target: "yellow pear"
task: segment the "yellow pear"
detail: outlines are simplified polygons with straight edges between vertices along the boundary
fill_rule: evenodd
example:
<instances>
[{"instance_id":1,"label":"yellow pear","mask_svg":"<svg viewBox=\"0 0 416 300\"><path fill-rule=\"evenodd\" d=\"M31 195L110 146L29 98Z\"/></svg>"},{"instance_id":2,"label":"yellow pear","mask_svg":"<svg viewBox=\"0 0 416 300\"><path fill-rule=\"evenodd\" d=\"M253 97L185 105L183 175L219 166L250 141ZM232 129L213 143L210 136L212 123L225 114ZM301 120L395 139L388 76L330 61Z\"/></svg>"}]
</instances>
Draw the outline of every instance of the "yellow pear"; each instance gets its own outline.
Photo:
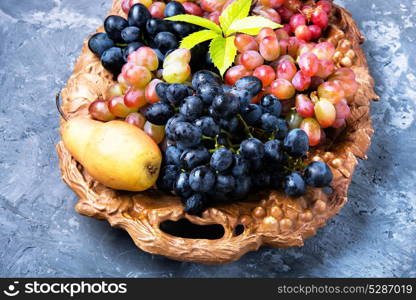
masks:
<instances>
[{"instance_id":1,"label":"yellow pear","mask_svg":"<svg viewBox=\"0 0 416 300\"><path fill-rule=\"evenodd\" d=\"M143 191L148 189L154 185L158 177L160 169L162 158L161 152L157 144L142 130L134 126L122 121L112 121L104 123L90 119L86 117L76 117L66 122L62 127L61 134L65 146L71 154L86 170L90 175L101 183L113 189L131 191Z\"/></svg>"}]
</instances>

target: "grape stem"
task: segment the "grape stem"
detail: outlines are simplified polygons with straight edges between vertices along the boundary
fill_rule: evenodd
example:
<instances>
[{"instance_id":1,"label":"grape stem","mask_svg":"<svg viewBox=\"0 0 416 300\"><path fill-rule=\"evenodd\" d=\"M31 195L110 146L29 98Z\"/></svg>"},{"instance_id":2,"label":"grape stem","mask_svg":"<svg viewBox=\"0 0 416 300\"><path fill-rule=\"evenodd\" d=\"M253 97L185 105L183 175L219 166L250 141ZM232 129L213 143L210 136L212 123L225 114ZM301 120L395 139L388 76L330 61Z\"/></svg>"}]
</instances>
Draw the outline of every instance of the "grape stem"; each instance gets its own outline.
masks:
<instances>
[{"instance_id":1,"label":"grape stem","mask_svg":"<svg viewBox=\"0 0 416 300\"><path fill-rule=\"evenodd\" d=\"M253 138L253 136L251 132L250 133L250 128L247 124L243 118L240 114L237 114L237 116L243 125L244 127L244 129L247 135L251 138Z\"/></svg>"}]
</instances>

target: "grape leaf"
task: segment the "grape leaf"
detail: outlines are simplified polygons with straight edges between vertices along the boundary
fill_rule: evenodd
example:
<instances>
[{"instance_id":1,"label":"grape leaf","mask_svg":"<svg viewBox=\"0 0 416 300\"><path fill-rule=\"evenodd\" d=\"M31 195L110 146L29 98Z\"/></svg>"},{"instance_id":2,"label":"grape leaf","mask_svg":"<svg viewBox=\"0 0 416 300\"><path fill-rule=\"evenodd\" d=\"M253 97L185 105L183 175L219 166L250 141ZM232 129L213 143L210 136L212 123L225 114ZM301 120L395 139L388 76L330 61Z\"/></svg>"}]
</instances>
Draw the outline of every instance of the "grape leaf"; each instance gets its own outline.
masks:
<instances>
[{"instance_id":1,"label":"grape leaf","mask_svg":"<svg viewBox=\"0 0 416 300\"><path fill-rule=\"evenodd\" d=\"M186 14L179 14L181 15L172 16L174 17L165 18L165 20L172 21L178 21L185 22L200 26L214 31L222 34L222 30L218 25L211 21L205 18L199 17L194 15Z\"/></svg>"},{"instance_id":2,"label":"grape leaf","mask_svg":"<svg viewBox=\"0 0 416 300\"><path fill-rule=\"evenodd\" d=\"M274 22L270 20L260 16L251 16L243 19L237 20L232 23L229 28L226 34L230 34L238 32L244 33L252 35L257 35L263 27L269 27L275 29L283 26Z\"/></svg>"},{"instance_id":3,"label":"grape leaf","mask_svg":"<svg viewBox=\"0 0 416 300\"><path fill-rule=\"evenodd\" d=\"M198 44L215 38L220 34L216 32L211 30L200 30L202 31L195 32L189 35L182 39L180 46L180 48L191 49Z\"/></svg>"},{"instance_id":4,"label":"grape leaf","mask_svg":"<svg viewBox=\"0 0 416 300\"><path fill-rule=\"evenodd\" d=\"M236 46L235 48L234 42L235 36L232 36L225 38L222 36L218 36L211 41L209 50L210 56L214 64L220 72L221 76L223 76L225 72L232 64L236 55L237 51Z\"/></svg>"},{"instance_id":5,"label":"grape leaf","mask_svg":"<svg viewBox=\"0 0 416 300\"><path fill-rule=\"evenodd\" d=\"M227 33L229 27L234 21L242 19L248 16L250 9L252 1L253 0L236 0L228 6L227 7L221 14L219 18L221 27L224 33L228 34Z\"/></svg>"}]
</instances>

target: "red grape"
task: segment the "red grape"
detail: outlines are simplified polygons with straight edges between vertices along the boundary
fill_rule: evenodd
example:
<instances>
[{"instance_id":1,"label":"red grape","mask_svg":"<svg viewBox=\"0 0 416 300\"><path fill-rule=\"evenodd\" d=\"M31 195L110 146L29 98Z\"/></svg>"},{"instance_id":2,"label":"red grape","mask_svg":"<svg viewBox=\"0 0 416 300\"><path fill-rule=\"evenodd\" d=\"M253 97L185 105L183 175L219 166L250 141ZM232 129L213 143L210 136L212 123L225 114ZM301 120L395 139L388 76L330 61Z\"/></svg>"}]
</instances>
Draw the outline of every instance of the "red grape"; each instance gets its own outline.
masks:
<instances>
[{"instance_id":1,"label":"red grape","mask_svg":"<svg viewBox=\"0 0 416 300\"><path fill-rule=\"evenodd\" d=\"M213 11L215 12L211 12L207 17L207 19L208 19L213 22L217 24L218 25L220 25L219 16L220 16L220 12L218 11Z\"/></svg>"},{"instance_id":2,"label":"red grape","mask_svg":"<svg viewBox=\"0 0 416 300\"><path fill-rule=\"evenodd\" d=\"M330 126L337 129L339 129L345 126L346 124L346 120L344 119L336 119L332 125Z\"/></svg>"},{"instance_id":3,"label":"red grape","mask_svg":"<svg viewBox=\"0 0 416 300\"><path fill-rule=\"evenodd\" d=\"M158 144L162 142L165 136L165 131L164 126L158 126L153 124L148 121L147 121L144 126L144 132L153 139L156 144Z\"/></svg>"},{"instance_id":4,"label":"red grape","mask_svg":"<svg viewBox=\"0 0 416 300\"><path fill-rule=\"evenodd\" d=\"M280 55L280 50L279 43L273 31L274 36L268 36L261 40L259 47L260 53L266 61L272 61L277 59Z\"/></svg>"},{"instance_id":5,"label":"red grape","mask_svg":"<svg viewBox=\"0 0 416 300\"><path fill-rule=\"evenodd\" d=\"M258 67L254 70L253 75L261 80L263 84L263 87L268 87L276 78L276 74L274 70L271 66L265 65L263 65Z\"/></svg>"},{"instance_id":6,"label":"red grape","mask_svg":"<svg viewBox=\"0 0 416 300\"><path fill-rule=\"evenodd\" d=\"M325 10L320 7L317 7L311 16L311 20L313 23L314 24L318 26L322 29L324 29L328 26L329 20L328 15L325 11Z\"/></svg>"},{"instance_id":7,"label":"red grape","mask_svg":"<svg viewBox=\"0 0 416 300\"><path fill-rule=\"evenodd\" d=\"M264 63L264 59L263 58L258 51L250 50L248 51L243 53L240 59L241 63L246 69L251 70L255 69L256 68Z\"/></svg>"},{"instance_id":8,"label":"red grape","mask_svg":"<svg viewBox=\"0 0 416 300\"><path fill-rule=\"evenodd\" d=\"M297 72L297 70L296 66L292 61L288 60L285 60L280 63L279 64L277 70L277 78L281 79L285 79L289 81L292 81L293 78Z\"/></svg>"},{"instance_id":9,"label":"red grape","mask_svg":"<svg viewBox=\"0 0 416 300\"><path fill-rule=\"evenodd\" d=\"M126 117L125 122L126 122L137 127L141 129L143 129L146 121L145 117L141 114L136 112L132 113L131 113Z\"/></svg>"},{"instance_id":10,"label":"red grape","mask_svg":"<svg viewBox=\"0 0 416 300\"><path fill-rule=\"evenodd\" d=\"M287 54L288 54L294 58L297 58L298 54L298 52L299 48L303 41L302 42L295 37L290 37L288 41L288 43Z\"/></svg>"},{"instance_id":11,"label":"red grape","mask_svg":"<svg viewBox=\"0 0 416 300\"><path fill-rule=\"evenodd\" d=\"M283 79L277 79L271 83L271 93L281 100L286 100L291 98L295 95L296 91L292 83L287 80Z\"/></svg>"},{"instance_id":12,"label":"red grape","mask_svg":"<svg viewBox=\"0 0 416 300\"><path fill-rule=\"evenodd\" d=\"M295 75L292 80L292 83L296 90L299 91L304 91L308 89L311 83L311 77L306 75L305 75L303 71L298 71Z\"/></svg>"},{"instance_id":13,"label":"red grape","mask_svg":"<svg viewBox=\"0 0 416 300\"><path fill-rule=\"evenodd\" d=\"M109 110L113 115L117 117L124 118L129 114L133 112L137 112L139 110L136 108L130 108L125 105L123 97L112 97L108 102L108 106Z\"/></svg>"},{"instance_id":14,"label":"red grape","mask_svg":"<svg viewBox=\"0 0 416 300\"><path fill-rule=\"evenodd\" d=\"M154 2L148 9L153 18L157 18L161 19L164 18L164 13L166 6L167 5L163 2Z\"/></svg>"},{"instance_id":15,"label":"red grape","mask_svg":"<svg viewBox=\"0 0 416 300\"><path fill-rule=\"evenodd\" d=\"M313 76L311 79L311 83L309 88L312 90L316 90L323 82L324 84L324 80L320 77L316 76Z\"/></svg>"},{"instance_id":16,"label":"red grape","mask_svg":"<svg viewBox=\"0 0 416 300\"><path fill-rule=\"evenodd\" d=\"M128 13L130 9L130 0L123 0L121 4L122 10L123 10L125 14L129 14Z\"/></svg>"},{"instance_id":17,"label":"red grape","mask_svg":"<svg viewBox=\"0 0 416 300\"><path fill-rule=\"evenodd\" d=\"M258 15L270 20L276 23L280 24L281 22L281 18L277 11L274 9L270 7L267 7L259 6L253 9L253 11L254 15Z\"/></svg>"},{"instance_id":18,"label":"red grape","mask_svg":"<svg viewBox=\"0 0 416 300\"><path fill-rule=\"evenodd\" d=\"M336 117L336 111L334 105L330 101L326 100L321 100L315 104L315 115L321 127L326 128L332 126L332 125L335 121Z\"/></svg>"},{"instance_id":19,"label":"red grape","mask_svg":"<svg viewBox=\"0 0 416 300\"><path fill-rule=\"evenodd\" d=\"M260 3L265 6L275 8L277 8L284 4L287 1L285 0L260 0Z\"/></svg>"},{"instance_id":20,"label":"red grape","mask_svg":"<svg viewBox=\"0 0 416 300\"><path fill-rule=\"evenodd\" d=\"M350 108L346 100L343 100L341 101L335 105L336 113L336 119L348 119L349 115L350 117L351 112Z\"/></svg>"},{"instance_id":21,"label":"red grape","mask_svg":"<svg viewBox=\"0 0 416 300\"><path fill-rule=\"evenodd\" d=\"M304 25L301 25L297 27L295 31L295 36L299 39L307 42L311 40L312 38L312 34L308 26Z\"/></svg>"},{"instance_id":22,"label":"red grape","mask_svg":"<svg viewBox=\"0 0 416 300\"><path fill-rule=\"evenodd\" d=\"M337 79L341 80L348 79L354 79L355 81L356 77L355 73L352 69L348 68L340 68L335 71L333 75L331 75L330 79Z\"/></svg>"},{"instance_id":23,"label":"red grape","mask_svg":"<svg viewBox=\"0 0 416 300\"><path fill-rule=\"evenodd\" d=\"M316 40L320 38L322 34L322 30L319 26L315 25L311 25L308 27L311 33L312 38L310 39L312 40Z\"/></svg>"},{"instance_id":24,"label":"red grape","mask_svg":"<svg viewBox=\"0 0 416 300\"><path fill-rule=\"evenodd\" d=\"M200 1L202 9L208 12L212 12L211 13L215 11L219 12L222 8L226 2L226 0L202 0Z\"/></svg>"},{"instance_id":25,"label":"red grape","mask_svg":"<svg viewBox=\"0 0 416 300\"><path fill-rule=\"evenodd\" d=\"M289 35L285 29L279 28L281 29L277 29L275 32L277 39L280 41L289 39Z\"/></svg>"},{"instance_id":26,"label":"red grape","mask_svg":"<svg viewBox=\"0 0 416 300\"><path fill-rule=\"evenodd\" d=\"M144 46L131 53L128 57L128 61L129 63L133 63L139 66L142 66L146 68L150 71L154 71L157 70L159 62L158 57L156 53L152 48Z\"/></svg>"},{"instance_id":27,"label":"red grape","mask_svg":"<svg viewBox=\"0 0 416 300\"><path fill-rule=\"evenodd\" d=\"M294 12L299 12L302 6L302 1L300 0L286 0L286 3L285 1L284 6Z\"/></svg>"},{"instance_id":28,"label":"red grape","mask_svg":"<svg viewBox=\"0 0 416 300\"><path fill-rule=\"evenodd\" d=\"M319 67L316 76L320 76L318 77L325 79L332 74L335 68L335 64L334 64L333 60L328 60L324 59L319 61Z\"/></svg>"},{"instance_id":29,"label":"red grape","mask_svg":"<svg viewBox=\"0 0 416 300\"><path fill-rule=\"evenodd\" d=\"M313 7L309 5L306 5L302 7L301 11L302 15L304 15L307 21L308 20L309 22L311 15L314 10L314 8Z\"/></svg>"},{"instance_id":30,"label":"red grape","mask_svg":"<svg viewBox=\"0 0 416 300\"><path fill-rule=\"evenodd\" d=\"M318 1L316 4L317 7L321 7L328 15L330 13L332 9L332 5L329 1L325 0L320 0L322 1Z\"/></svg>"},{"instance_id":31,"label":"red grape","mask_svg":"<svg viewBox=\"0 0 416 300\"><path fill-rule=\"evenodd\" d=\"M290 20L290 23L289 23L293 32L300 26L308 24L307 23L306 17L299 13L298 13L294 15L293 15Z\"/></svg>"},{"instance_id":32,"label":"red grape","mask_svg":"<svg viewBox=\"0 0 416 300\"><path fill-rule=\"evenodd\" d=\"M325 82L318 87L318 95L321 100L324 99L330 101L331 103L336 104L345 98L345 93L342 87L339 83L333 82Z\"/></svg>"},{"instance_id":33,"label":"red grape","mask_svg":"<svg viewBox=\"0 0 416 300\"><path fill-rule=\"evenodd\" d=\"M150 81L152 77L150 71L146 68L142 66L137 66L136 64L132 63L128 63L123 66L122 71L123 76L128 83L133 86L140 88L144 88Z\"/></svg>"},{"instance_id":34,"label":"red grape","mask_svg":"<svg viewBox=\"0 0 416 300\"><path fill-rule=\"evenodd\" d=\"M291 10L285 7L278 7L277 10L282 19L283 22L285 23L289 23L291 18L294 14L295 13Z\"/></svg>"},{"instance_id":35,"label":"red grape","mask_svg":"<svg viewBox=\"0 0 416 300\"><path fill-rule=\"evenodd\" d=\"M307 95L303 94L298 94L296 97L296 110L300 116L304 117L305 118L313 117L314 115L314 104Z\"/></svg>"},{"instance_id":36,"label":"red grape","mask_svg":"<svg viewBox=\"0 0 416 300\"><path fill-rule=\"evenodd\" d=\"M279 42L280 50L280 54L283 55L287 55L288 51L289 39L285 40L280 40Z\"/></svg>"},{"instance_id":37,"label":"red grape","mask_svg":"<svg viewBox=\"0 0 416 300\"><path fill-rule=\"evenodd\" d=\"M107 101L102 100L98 99L100 100L96 100L89 105L89 112L92 117L97 120L107 122L115 119L115 117L109 110L107 103Z\"/></svg>"},{"instance_id":38,"label":"red grape","mask_svg":"<svg viewBox=\"0 0 416 300\"><path fill-rule=\"evenodd\" d=\"M311 42L309 43L304 43L299 45L297 56L300 56L304 54L312 52L315 46L315 43Z\"/></svg>"},{"instance_id":39,"label":"red grape","mask_svg":"<svg viewBox=\"0 0 416 300\"><path fill-rule=\"evenodd\" d=\"M332 43L326 42L322 42L317 44L316 44L314 48L310 50L312 51L311 52L315 54L318 58L319 59L324 60L322 59L330 60L332 59L335 52L335 48Z\"/></svg>"},{"instance_id":40,"label":"red grape","mask_svg":"<svg viewBox=\"0 0 416 300\"><path fill-rule=\"evenodd\" d=\"M234 43L237 49L240 53L243 53L247 51L252 50L258 51L259 49L258 43L257 43L255 38L254 37L247 34L237 34L235 38Z\"/></svg>"},{"instance_id":41,"label":"red grape","mask_svg":"<svg viewBox=\"0 0 416 300\"><path fill-rule=\"evenodd\" d=\"M156 92L156 85L163 81L159 79L153 79L147 86L145 90L145 97L147 102L152 104L157 102L160 101L159 97Z\"/></svg>"},{"instance_id":42,"label":"red grape","mask_svg":"<svg viewBox=\"0 0 416 300\"><path fill-rule=\"evenodd\" d=\"M201 16L203 15L203 11L200 6L195 3L191 2L184 2L182 4L185 10L186 14L196 15L197 16Z\"/></svg>"},{"instance_id":43,"label":"red grape","mask_svg":"<svg viewBox=\"0 0 416 300\"><path fill-rule=\"evenodd\" d=\"M243 65L238 65L230 68L227 71L224 78L225 79L225 83L229 85L234 85L239 79L252 75L252 73L251 71L246 69Z\"/></svg>"},{"instance_id":44,"label":"red grape","mask_svg":"<svg viewBox=\"0 0 416 300\"><path fill-rule=\"evenodd\" d=\"M310 146L315 147L313 146L317 146L320 143L321 139L321 127L317 120L313 118L305 118L300 125L300 128L305 131L308 136Z\"/></svg>"},{"instance_id":45,"label":"red grape","mask_svg":"<svg viewBox=\"0 0 416 300\"><path fill-rule=\"evenodd\" d=\"M349 79L336 80L332 79L329 81L332 81L338 84L343 88L345 95L346 98L350 98L350 97L354 96L358 89L358 84L355 79L351 79L347 78Z\"/></svg>"},{"instance_id":46,"label":"red grape","mask_svg":"<svg viewBox=\"0 0 416 300\"><path fill-rule=\"evenodd\" d=\"M237 54L235 58L234 63L235 65L239 65L243 64L241 62L241 58L243 54L239 53L241 54Z\"/></svg>"},{"instance_id":47,"label":"red grape","mask_svg":"<svg viewBox=\"0 0 416 300\"><path fill-rule=\"evenodd\" d=\"M124 97L124 104L129 108L135 108L139 109L146 105L147 103L145 97L145 91L142 89L141 89L133 87L129 88Z\"/></svg>"},{"instance_id":48,"label":"red grape","mask_svg":"<svg viewBox=\"0 0 416 300\"><path fill-rule=\"evenodd\" d=\"M269 37L275 37L276 39L276 35L272 28L266 27L265 27L261 29L259 33L255 38L258 44L260 44L260 43L264 38Z\"/></svg>"},{"instance_id":49,"label":"red grape","mask_svg":"<svg viewBox=\"0 0 416 300\"><path fill-rule=\"evenodd\" d=\"M315 76L318 71L319 67L319 61L315 54L311 53L306 53L299 56L298 61L299 66L303 73L307 76Z\"/></svg>"},{"instance_id":50,"label":"red grape","mask_svg":"<svg viewBox=\"0 0 416 300\"><path fill-rule=\"evenodd\" d=\"M282 28L281 29L287 32L287 33L289 36L292 32L290 24L284 24Z\"/></svg>"}]
</instances>

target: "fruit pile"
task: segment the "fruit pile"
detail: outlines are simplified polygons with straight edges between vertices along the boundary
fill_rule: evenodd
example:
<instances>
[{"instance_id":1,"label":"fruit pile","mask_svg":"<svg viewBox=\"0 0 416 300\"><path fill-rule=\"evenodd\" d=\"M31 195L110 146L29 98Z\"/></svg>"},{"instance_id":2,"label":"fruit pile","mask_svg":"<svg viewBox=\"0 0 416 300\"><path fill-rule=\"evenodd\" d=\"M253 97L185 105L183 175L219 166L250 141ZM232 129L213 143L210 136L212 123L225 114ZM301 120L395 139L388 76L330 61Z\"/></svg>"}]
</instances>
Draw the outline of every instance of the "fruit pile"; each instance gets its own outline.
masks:
<instances>
[{"instance_id":1,"label":"fruit pile","mask_svg":"<svg viewBox=\"0 0 416 300\"><path fill-rule=\"evenodd\" d=\"M338 68L334 61L337 46L320 39L327 29L332 5L329 1L261 0L251 7L251 15L261 16L282 25L280 29L265 27L255 33L237 33L233 39L236 52L234 63L226 72L223 80L215 68L206 43L201 43L190 49L180 48L180 40L201 29L196 24L161 19L165 17L188 15L201 16L220 25L224 12L236 2L250 0L201 0L199 5L192 2L153 2L149 0L124 0L121 5L129 20L112 15L105 20L105 33L97 33L89 41L90 50L101 58L102 65L117 76L117 82L108 89L108 99L98 99L90 105L89 112L94 119L105 122L119 118L145 131L159 145L164 154L164 162L157 183L158 188L183 198L186 213L199 214L206 207L216 203L244 200L250 192L271 188L284 190L288 196L297 197L305 194L308 186L321 188L329 185L332 180L331 170L325 163L317 161L306 164L309 148L325 143L328 128L343 128L350 113L348 103L358 88L354 72L348 68Z\"/></svg>"}]
</instances>

